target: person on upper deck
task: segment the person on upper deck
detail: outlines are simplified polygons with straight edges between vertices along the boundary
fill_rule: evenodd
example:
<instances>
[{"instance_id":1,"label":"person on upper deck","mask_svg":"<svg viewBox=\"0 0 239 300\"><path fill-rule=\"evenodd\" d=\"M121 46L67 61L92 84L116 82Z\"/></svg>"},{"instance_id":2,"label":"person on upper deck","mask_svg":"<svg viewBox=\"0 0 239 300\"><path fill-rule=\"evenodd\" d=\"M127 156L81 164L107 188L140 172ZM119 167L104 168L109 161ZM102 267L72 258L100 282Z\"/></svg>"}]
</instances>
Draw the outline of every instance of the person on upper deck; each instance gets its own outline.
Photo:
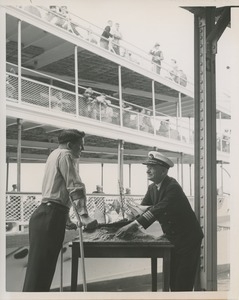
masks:
<instances>
[{"instance_id":1,"label":"person on upper deck","mask_svg":"<svg viewBox=\"0 0 239 300\"><path fill-rule=\"evenodd\" d=\"M161 63L164 58L163 53L160 49L160 44L158 43L156 43L153 49L151 49L149 53L152 55L152 61L155 65L156 63L156 73L160 74L161 70Z\"/></svg>"},{"instance_id":2,"label":"person on upper deck","mask_svg":"<svg viewBox=\"0 0 239 300\"><path fill-rule=\"evenodd\" d=\"M71 206L71 202L69 198L70 193L74 191L78 195L75 198L76 204L83 226L90 228L95 228L98 222L90 217L86 205L86 191L85 186L78 173L76 164L82 150L84 150L84 139L85 133L74 129L66 129L61 132L58 138L59 144L58 148L51 152L47 160L45 170L42 187L42 202L32 215L29 222L29 252L28 261L24 284L23 288L23 292L48 292L53 278L59 253L62 247L65 233L65 229L77 229L76 224L72 222L69 216L69 210Z\"/></svg>"},{"instance_id":3,"label":"person on upper deck","mask_svg":"<svg viewBox=\"0 0 239 300\"><path fill-rule=\"evenodd\" d=\"M120 48L119 44L121 39L122 41L122 34L119 29L120 26L119 23L115 23L115 28L113 32L113 41L112 39L113 50L114 50L116 54L120 55Z\"/></svg>"},{"instance_id":4,"label":"person on upper deck","mask_svg":"<svg viewBox=\"0 0 239 300\"><path fill-rule=\"evenodd\" d=\"M105 49L109 50L109 38L112 38L113 36L111 32L111 28L113 24L113 23L110 19L107 23L107 25L104 30L101 36L100 42L100 46Z\"/></svg>"},{"instance_id":5,"label":"person on upper deck","mask_svg":"<svg viewBox=\"0 0 239 300\"><path fill-rule=\"evenodd\" d=\"M176 82L179 83L178 76L178 65L176 60L175 59L171 59L171 68L169 72L170 76L170 80L171 79Z\"/></svg>"},{"instance_id":6,"label":"person on upper deck","mask_svg":"<svg viewBox=\"0 0 239 300\"><path fill-rule=\"evenodd\" d=\"M195 214L191 207L190 203L178 182L173 178L168 176L168 169L174 165L171 160L159 152L151 150L148 154L148 159L143 164L147 166L147 170L148 180L153 182L149 187L142 201L141 205L146 207L144 212L140 215L134 221L118 230L117 237L122 238L126 238L128 234L141 229L147 229L155 220L159 222L166 237L174 246L171 252L170 273L170 287L171 291L193 291L194 283L197 268L199 263L201 242L203 237L203 233Z\"/></svg>"},{"instance_id":7,"label":"person on upper deck","mask_svg":"<svg viewBox=\"0 0 239 300\"><path fill-rule=\"evenodd\" d=\"M91 116L92 108L92 104L94 100L93 93L94 95L94 91L89 86L84 92L82 96L80 96L79 107L79 111L80 115L84 116L89 117Z\"/></svg>"}]
</instances>

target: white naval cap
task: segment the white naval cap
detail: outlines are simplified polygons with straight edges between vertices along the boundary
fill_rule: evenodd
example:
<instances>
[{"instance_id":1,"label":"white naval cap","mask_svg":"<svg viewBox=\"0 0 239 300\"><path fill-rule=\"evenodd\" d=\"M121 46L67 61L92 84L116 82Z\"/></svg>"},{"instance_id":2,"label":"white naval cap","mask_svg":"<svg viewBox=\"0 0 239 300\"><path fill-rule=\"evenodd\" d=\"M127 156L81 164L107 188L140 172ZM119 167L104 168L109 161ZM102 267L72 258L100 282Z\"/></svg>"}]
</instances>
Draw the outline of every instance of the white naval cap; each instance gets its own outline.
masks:
<instances>
[{"instance_id":1,"label":"white naval cap","mask_svg":"<svg viewBox=\"0 0 239 300\"><path fill-rule=\"evenodd\" d=\"M148 154L148 159L144 162L142 163L145 165L161 165L167 168L173 167L174 165L174 164L171 160L161 153L157 151L150 151Z\"/></svg>"}]
</instances>

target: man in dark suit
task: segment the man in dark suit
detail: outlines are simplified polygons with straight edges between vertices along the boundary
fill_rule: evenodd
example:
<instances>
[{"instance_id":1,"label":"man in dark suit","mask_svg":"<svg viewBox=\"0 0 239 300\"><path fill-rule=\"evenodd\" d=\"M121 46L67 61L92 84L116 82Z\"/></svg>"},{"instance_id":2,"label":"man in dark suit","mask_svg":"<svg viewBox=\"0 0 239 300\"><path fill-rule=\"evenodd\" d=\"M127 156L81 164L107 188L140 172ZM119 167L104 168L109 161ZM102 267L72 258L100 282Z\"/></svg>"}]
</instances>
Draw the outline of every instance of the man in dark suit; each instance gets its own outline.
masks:
<instances>
[{"instance_id":1,"label":"man in dark suit","mask_svg":"<svg viewBox=\"0 0 239 300\"><path fill-rule=\"evenodd\" d=\"M148 188L147 192L141 204L147 206L145 212L137 217L136 220L120 229L117 234L118 237L125 237L127 233L143 228L147 228L156 221L159 222L166 237L175 246L171 252L170 279L170 287L171 291L193 291L195 277L200 255L200 248L203 235L200 225L193 211L187 198L178 182L167 175L168 169L174 165L172 161L157 151L151 151L148 155L148 159L144 163L147 167L147 171L148 179L154 182Z\"/></svg>"}]
</instances>

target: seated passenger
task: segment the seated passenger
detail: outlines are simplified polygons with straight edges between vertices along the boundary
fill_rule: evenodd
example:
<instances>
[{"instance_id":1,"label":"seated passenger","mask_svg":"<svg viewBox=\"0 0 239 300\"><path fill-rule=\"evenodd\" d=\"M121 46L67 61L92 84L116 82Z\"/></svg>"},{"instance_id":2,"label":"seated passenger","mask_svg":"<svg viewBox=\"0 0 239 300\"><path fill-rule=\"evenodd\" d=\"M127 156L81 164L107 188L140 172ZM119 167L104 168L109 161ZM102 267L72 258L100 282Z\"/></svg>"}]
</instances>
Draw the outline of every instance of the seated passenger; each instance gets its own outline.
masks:
<instances>
[{"instance_id":1,"label":"seated passenger","mask_svg":"<svg viewBox=\"0 0 239 300\"><path fill-rule=\"evenodd\" d=\"M178 130L170 128L170 138L178 140L180 140L180 136Z\"/></svg>"},{"instance_id":2,"label":"seated passenger","mask_svg":"<svg viewBox=\"0 0 239 300\"><path fill-rule=\"evenodd\" d=\"M71 104L70 100L63 98L63 93L61 91L57 91L54 96L51 97L51 105L52 109L60 111L64 111L69 112L70 110L70 104Z\"/></svg>"},{"instance_id":3,"label":"seated passenger","mask_svg":"<svg viewBox=\"0 0 239 300\"><path fill-rule=\"evenodd\" d=\"M109 100L107 100L102 104L101 109L101 120L108 123L113 123L114 112L112 107L111 105L111 101Z\"/></svg>"},{"instance_id":4,"label":"seated passenger","mask_svg":"<svg viewBox=\"0 0 239 300\"><path fill-rule=\"evenodd\" d=\"M103 93L101 94L94 99L91 103L91 113L90 117L95 119L100 120L100 114L102 106L103 105L106 103L106 95Z\"/></svg>"},{"instance_id":5,"label":"seated passenger","mask_svg":"<svg viewBox=\"0 0 239 300\"><path fill-rule=\"evenodd\" d=\"M62 98L63 100L62 92L58 92L53 96L51 97L51 101L52 109L60 111L62 111L63 107L63 103Z\"/></svg>"},{"instance_id":6,"label":"seated passenger","mask_svg":"<svg viewBox=\"0 0 239 300\"><path fill-rule=\"evenodd\" d=\"M153 132L153 128L150 117L150 111L147 111L143 108L140 113L139 118L139 122L140 130L147 132L151 132L151 133Z\"/></svg>"},{"instance_id":7,"label":"seated passenger","mask_svg":"<svg viewBox=\"0 0 239 300\"><path fill-rule=\"evenodd\" d=\"M161 135L162 136L169 137L169 131L170 129L169 124L169 120L164 120L166 121L161 121L159 129L157 132L157 134Z\"/></svg>"},{"instance_id":8,"label":"seated passenger","mask_svg":"<svg viewBox=\"0 0 239 300\"><path fill-rule=\"evenodd\" d=\"M92 108L92 103L94 100L93 96L93 92L92 88L87 88L82 96L80 96L79 105L79 115L83 116L90 117Z\"/></svg>"}]
</instances>

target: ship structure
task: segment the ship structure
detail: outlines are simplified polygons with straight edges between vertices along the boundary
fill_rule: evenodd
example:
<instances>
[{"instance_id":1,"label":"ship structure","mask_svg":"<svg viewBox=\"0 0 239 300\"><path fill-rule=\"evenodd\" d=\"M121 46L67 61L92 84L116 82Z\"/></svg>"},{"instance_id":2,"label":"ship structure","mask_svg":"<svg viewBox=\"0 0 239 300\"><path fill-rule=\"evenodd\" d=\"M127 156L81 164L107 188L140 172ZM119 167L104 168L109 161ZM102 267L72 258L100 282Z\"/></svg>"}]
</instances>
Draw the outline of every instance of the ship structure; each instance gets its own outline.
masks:
<instances>
[{"instance_id":1,"label":"ship structure","mask_svg":"<svg viewBox=\"0 0 239 300\"><path fill-rule=\"evenodd\" d=\"M129 188L131 180L131 165L140 164L150 150L159 150L175 162L179 182L185 186L183 166L187 167L192 177L191 169L195 162L195 144L199 134L195 132L195 83L181 71L175 72L169 62L163 61L160 66L152 60L152 56L124 41L116 42L102 37L102 29L69 12L64 7L22 6L0 6L3 17L2 23L6 30L5 42L6 46L4 61L6 82L4 87L6 103L6 163L7 167L6 218L7 251L6 255L7 291L20 291L22 282L16 277L23 275L27 261L28 247L27 227L30 216L41 201L41 194L21 191L21 163L44 163L50 152L57 147L56 135L64 128L75 128L86 132L85 142L87 146L81 157L80 164L100 163L102 167L101 182L103 186L103 166L108 163L118 164L118 185L114 195L100 194L88 194L88 204L90 213L104 223L118 221L125 217L129 217L129 209L117 213L117 207L122 204L122 191L124 180L123 166L127 164L129 168ZM215 141L217 165L222 169L230 162L230 131L221 131L218 125ZM108 274L97 273L89 262L88 267L89 281L94 282L135 275L146 272L145 263L138 259L137 268L133 266L128 272L110 270ZM217 232L225 238L229 228L229 195L224 194L221 187L217 198L218 210ZM57 289L60 285L69 286L70 276L70 249L66 244L76 236L72 233L67 234L62 254L64 269L64 279L60 278L60 262L53 283L53 288ZM217 124L230 119L230 109L217 103L215 113ZM17 163L17 176L16 191L9 191L9 180L8 168L11 163ZM128 195L123 192L123 201L133 206L140 203L143 195ZM195 204L191 179L189 199L193 208ZM99 261L99 270L103 269L104 261ZM151 234L159 229L151 227ZM230 98L229 94L224 94L220 97ZM228 261L221 264L228 266ZM129 261L121 263L127 265Z\"/></svg>"}]
</instances>

